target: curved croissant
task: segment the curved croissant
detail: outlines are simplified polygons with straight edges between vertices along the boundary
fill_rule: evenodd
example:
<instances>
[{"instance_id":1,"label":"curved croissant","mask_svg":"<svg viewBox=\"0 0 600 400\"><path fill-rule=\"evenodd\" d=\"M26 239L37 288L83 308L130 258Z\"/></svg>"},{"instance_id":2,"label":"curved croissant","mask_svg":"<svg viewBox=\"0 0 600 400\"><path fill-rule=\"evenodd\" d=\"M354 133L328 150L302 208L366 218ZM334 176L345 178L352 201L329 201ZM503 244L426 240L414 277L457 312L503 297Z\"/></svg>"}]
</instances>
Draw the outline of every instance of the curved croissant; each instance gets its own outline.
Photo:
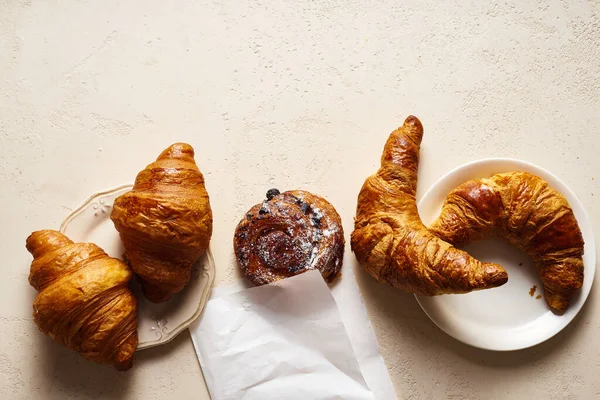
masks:
<instances>
[{"instance_id":1,"label":"curved croissant","mask_svg":"<svg viewBox=\"0 0 600 400\"><path fill-rule=\"evenodd\" d=\"M565 310L574 294L581 288L583 281L583 261L584 241L576 219L566 199L546 182L537 176L524 172L509 172L495 175L488 179L475 180L467 182L453 190L446 199L439 217L430 227L431 231L445 240L456 245L461 245L496 234L504 238L530 256L534 261L544 287L545 298L549 306L561 311Z\"/></svg>"},{"instance_id":2,"label":"curved croissant","mask_svg":"<svg viewBox=\"0 0 600 400\"><path fill-rule=\"evenodd\" d=\"M182 290L189 281L193 263L206 252L212 233L212 213L203 177L194 160L194 150L189 144L175 143L162 152L155 162L149 165L138 174L133 189L117 198L111 214L111 218L122 239L127 260L134 271L141 278L143 294L152 302L162 302L167 300L174 294Z\"/></svg>"},{"instance_id":3,"label":"curved croissant","mask_svg":"<svg viewBox=\"0 0 600 400\"><path fill-rule=\"evenodd\" d=\"M237 226L234 238L234 248L239 266L246 277L256 285L260 285L297 275L311 269L319 270L326 281L331 282L337 277L341 269L345 242L341 219L335 209L327 200L306 191L296 190L282 193L272 188L267 194L267 200L251 208Z\"/></svg>"},{"instance_id":4,"label":"curved croissant","mask_svg":"<svg viewBox=\"0 0 600 400\"><path fill-rule=\"evenodd\" d=\"M422 223L418 214L415 198L420 145L423 133L421 122L415 116L409 116L402 127L392 132L385 146L381 161L381 167L377 173L366 180L359 195L354 231L351 236L351 246L358 260L365 269L379 281L386 282L405 291L426 295L469 292L475 290L497 287L507 282L507 274L501 266L490 263L482 263L438 238L428 231Z\"/></svg>"},{"instance_id":5,"label":"curved croissant","mask_svg":"<svg viewBox=\"0 0 600 400\"><path fill-rule=\"evenodd\" d=\"M132 366L133 356L138 343L137 328L137 301L128 286L133 273L122 261L110 257L99 247L91 243L75 243L59 232L51 230L33 232L27 239L26 246L34 258L30 268L29 282L39 292L33 304L35 322L41 331L49 335L57 342L79 353L84 357L95 362L112 364L119 370L127 370Z\"/></svg>"}]
</instances>

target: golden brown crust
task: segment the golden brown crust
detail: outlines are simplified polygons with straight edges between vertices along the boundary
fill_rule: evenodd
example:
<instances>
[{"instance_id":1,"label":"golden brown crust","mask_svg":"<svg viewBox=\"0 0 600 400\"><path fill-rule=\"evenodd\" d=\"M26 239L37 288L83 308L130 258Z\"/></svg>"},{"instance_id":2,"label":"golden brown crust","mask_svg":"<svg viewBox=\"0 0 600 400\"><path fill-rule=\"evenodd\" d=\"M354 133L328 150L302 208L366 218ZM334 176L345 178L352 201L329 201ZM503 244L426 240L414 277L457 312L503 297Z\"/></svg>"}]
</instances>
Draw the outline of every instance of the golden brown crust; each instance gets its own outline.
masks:
<instances>
[{"instance_id":1,"label":"golden brown crust","mask_svg":"<svg viewBox=\"0 0 600 400\"><path fill-rule=\"evenodd\" d=\"M128 266L119 260L107 256L102 249L92 243L74 243L60 232L49 230L33 232L27 240L26 247L34 257L30 271L29 282L39 292L33 304L35 322L41 331L49 335L57 342L79 353L85 358L100 363L110 363L120 370L126 370L132 367L133 356L138 343L137 328L137 302L129 287L132 273Z\"/></svg>"},{"instance_id":2,"label":"golden brown crust","mask_svg":"<svg viewBox=\"0 0 600 400\"><path fill-rule=\"evenodd\" d=\"M434 295L450 293L464 293L476 290L497 287L507 282L507 275L503 268L495 264L482 263L438 238L428 231L422 223L418 214L415 198L417 181L420 145L423 133L421 122L415 116L409 116L402 127L392 132L385 146L381 160L381 167L377 173L366 180L359 195L354 231L351 236L351 246L360 264L379 281L388 283L405 291L425 295Z\"/></svg>"},{"instance_id":3,"label":"golden brown crust","mask_svg":"<svg viewBox=\"0 0 600 400\"><path fill-rule=\"evenodd\" d=\"M340 217L331 204L324 199L305 191L298 190L281 193L272 189L267 195L268 199L250 209L237 226L234 237L234 248L239 266L247 278L257 285L267 284L284 278L297 275L311 269L318 269L326 281L330 282L337 277L342 266L345 241Z\"/></svg>"},{"instance_id":4,"label":"golden brown crust","mask_svg":"<svg viewBox=\"0 0 600 400\"><path fill-rule=\"evenodd\" d=\"M498 174L486 179L468 181L452 191L446 199L440 215L429 229L438 236L456 245L462 245L472 241L496 235L504 238L533 258L543 283L546 301L552 307L563 312L568 306L572 297L581 288L583 281L583 262L584 240L572 210L567 201L562 195L537 176L524 172L510 172Z\"/></svg>"},{"instance_id":5,"label":"golden brown crust","mask_svg":"<svg viewBox=\"0 0 600 400\"><path fill-rule=\"evenodd\" d=\"M204 185L204 178L194 160L194 150L190 145L177 142L162 152L155 162L149 165L138 174L133 189L116 199L111 216L124 244L127 260L136 274L141 278L143 294L151 301L156 302L166 301L174 294L182 290L189 280L193 263L206 252L212 233L212 213L207 192Z\"/></svg>"}]
</instances>

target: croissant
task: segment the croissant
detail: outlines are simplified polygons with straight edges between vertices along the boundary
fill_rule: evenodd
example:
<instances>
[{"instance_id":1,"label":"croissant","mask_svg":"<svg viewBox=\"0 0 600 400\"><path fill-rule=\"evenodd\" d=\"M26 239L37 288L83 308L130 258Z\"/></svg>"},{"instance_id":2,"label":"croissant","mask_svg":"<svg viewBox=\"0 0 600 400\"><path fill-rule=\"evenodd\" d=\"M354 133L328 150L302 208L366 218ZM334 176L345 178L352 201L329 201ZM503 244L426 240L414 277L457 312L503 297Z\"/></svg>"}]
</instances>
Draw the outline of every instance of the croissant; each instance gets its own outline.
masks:
<instances>
[{"instance_id":1,"label":"croissant","mask_svg":"<svg viewBox=\"0 0 600 400\"><path fill-rule=\"evenodd\" d=\"M340 216L329 202L322 198L305 191L298 190L281 193L276 189L272 189L267 192L267 199L251 208L237 226L234 237L234 248L239 266L246 277L256 285L260 285L297 275L312 269L319 270L326 281L331 282L339 275L342 264L345 240Z\"/></svg>"},{"instance_id":2,"label":"croissant","mask_svg":"<svg viewBox=\"0 0 600 400\"><path fill-rule=\"evenodd\" d=\"M523 251L533 259L544 287L545 299L549 306L563 312L568 306L575 293L581 288L584 276L583 263L584 241L576 219L566 199L541 178L526 172L511 172L497 174L488 179L474 180L466 182L455 189L446 198L440 215L429 229L443 239L455 245L461 245L496 234L505 239Z\"/></svg>"},{"instance_id":3,"label":"croissant","mask_svg":"<svg viewBox=\"0 0 600 400\"><path fill-rule=\"evenodd\" d=\"M156 160L137 175L133 189L117 198L111 213L111 218L120 235L125 248L125 255L134 272L141 278L142 291L147 299L156 303L166 301L174 294L180 292L189 281L193 263L206 252L212 233L212 213L203 177L194 160L194 150L189 144L176 143L164 150Z\"/></svg>"},{"instance_id":4,"label":"croissant","mask_svg":"<svg viewBox=\"0 0 600 400\"><path fill-rule=\"evenodd\" d=\"M497 287L507 282L507 275L504 269L498 265L490 263L482 263L438 238L426 229L419 217L415 200L420 146L423 134L422 124L415 116L409 116L401 127L391 134L385 146L381 160L381 167L376 174L366 180L359 194L354 230L351 236L351 247L361 265L380 282L386 282L405 291L425 295L435 295L453 293L464 293L476 290Z\"/></svg>"},{"instance_id":5,"label":"croissant","mask_svg":"<svg viewBox=\"0 0 600 400\"><path fill-rule=\"evenodd\" d=\"M132 367L133 356L138 343L137 328L137 301L128 286L133 274L128 266L119 260L108 256L101 248L91 243L75 243L59 232L51 230L34 231L27 239L26 246L34 258L30 268L29 282L39 292L33 304L35 322L41 331L50 336L57 342L79 353L85 358L96 362L113 364L118 370L126 370Z\"/></svg>"}]
</instances>

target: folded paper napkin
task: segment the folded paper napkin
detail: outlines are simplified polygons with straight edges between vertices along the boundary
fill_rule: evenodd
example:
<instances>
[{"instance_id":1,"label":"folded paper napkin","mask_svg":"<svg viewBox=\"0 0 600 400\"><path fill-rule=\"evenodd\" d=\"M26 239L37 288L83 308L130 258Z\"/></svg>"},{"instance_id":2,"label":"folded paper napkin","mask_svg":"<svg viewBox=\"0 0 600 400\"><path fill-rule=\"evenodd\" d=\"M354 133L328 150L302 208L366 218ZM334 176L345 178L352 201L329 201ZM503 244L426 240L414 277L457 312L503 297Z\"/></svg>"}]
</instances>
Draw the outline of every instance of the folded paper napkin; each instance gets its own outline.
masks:
<instances>
[{"instance_id":1,"label":"folded paper napkin","mask_svg":"<svg viewBox=\"0 0 600 400\"><path fill-rule=\"evenodd\" d=\"M317 271L309 272L268 285L246 289L238 284L223 290L216 290L201 318L190 327L192 338L213 400L324 399L394 399L395 395L379 353L372 354L377 346L367 318L366 323L372 340L361 334L355 336L354 351L339 309L329 289ZM358 303L365 315L347 322L357 326L362 321L361 329L364 329L366 313L359 296ZM357 358L355 351L357 346L366 346L369 350L361 349L361 356ZM367 380L362 374L370 376ZM383 368L384 377L380 376Z\"/></svg>"}]
</instances>

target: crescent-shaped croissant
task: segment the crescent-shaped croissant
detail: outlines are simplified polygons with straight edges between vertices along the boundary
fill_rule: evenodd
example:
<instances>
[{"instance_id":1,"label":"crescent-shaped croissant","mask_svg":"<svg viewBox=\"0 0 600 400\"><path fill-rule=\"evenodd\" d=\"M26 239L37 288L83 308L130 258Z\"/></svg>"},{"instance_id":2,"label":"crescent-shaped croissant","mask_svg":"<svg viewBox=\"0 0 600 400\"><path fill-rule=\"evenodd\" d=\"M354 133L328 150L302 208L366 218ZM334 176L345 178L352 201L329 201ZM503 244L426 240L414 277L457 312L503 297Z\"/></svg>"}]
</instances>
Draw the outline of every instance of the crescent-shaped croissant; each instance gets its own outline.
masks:
<instances>
[{"instance_id":1,"label":"crescent-shaped croissant","mask_svg":"<svg viewBox=\"0 0 600 400\"><path fill-rule=\"evenodd\" d=\"M415 117L410 115L401 127L391 134L385 146L378 172L366 180L359 195L354 231L351 236L351 247L361 265L379 281L388 283L405 291L426 295L434 295L452 293L464 293L476 290L497 287L507 282L507 275L504 269L498 265L490 263L482 263L429 232L420 220L415 199L420 145L423 133L422 123Z\"/></svg>"},{"instance_id":2,"label":"crescent-shaped croissant","mask_svg":"<svg viewBox=\"0 0 600 400\"><path fill-rule=\"evenodd\" d=\"M167 300L174 294L182 290L189 281L193 263L206 252L212 233L212 213L203 177L194 160L194 150L189 144L175 143L162 152L155 162L149 165L138 174L132 190L122 195L115 200L111 218L124 244L126 257L133 270L141 278L143 294L152 302L162 302Z\"/></svg>"},{"instance_id":3,"label":"crescent-shaped croissant","mask_svg":"<svg viewBox=\"0 0 600 400\"><path fill-rule=\"evenodd\" d=\"M584 276L583 269L583 261L584 241L576 219L566 199L541 178L526 172L499 173L487 179L468 181L455 189L447 196L440 215L436 221L431 225L430 230L443 239L455 245L463 245L469 242L497 235L505 239L531 257L534 261L544 287L545 298L549 306L563 312L566 309L575 293L581 288Z\"/></svg>"},{"instance_id":4,"label":"crescent-shaped croissant","mask_svg":"<svg viewBox=\"0 0 600 400\"><path fill-rule=\"evenodd\" d=\"M91 243L75 243L59 232L51 230L33 232L26 241L26 247L34 258L30 268L29 282L39 292L33 304L35 322L41 331L47 334L57 342L79 353L85 358L96 362L113 364L118 370L127 370L132 366L133 356L138 343L137 328L137 302L129 287L132 273L128 266L119 260L108 256L101 248Z\"/></svg>"}]
</instances>

